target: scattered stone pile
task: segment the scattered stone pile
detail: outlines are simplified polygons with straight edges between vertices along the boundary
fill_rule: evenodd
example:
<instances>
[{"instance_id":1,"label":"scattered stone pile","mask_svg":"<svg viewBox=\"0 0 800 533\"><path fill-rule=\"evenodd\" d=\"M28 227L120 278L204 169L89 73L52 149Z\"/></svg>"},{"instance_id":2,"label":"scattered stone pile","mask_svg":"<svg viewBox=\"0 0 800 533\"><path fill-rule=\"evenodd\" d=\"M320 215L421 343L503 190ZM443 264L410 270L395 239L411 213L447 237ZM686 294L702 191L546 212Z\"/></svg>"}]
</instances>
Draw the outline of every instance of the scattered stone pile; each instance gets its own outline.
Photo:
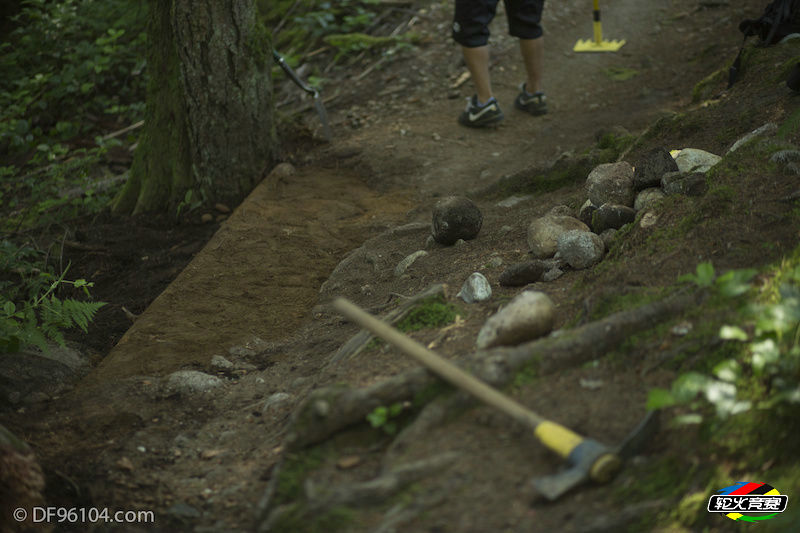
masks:
<instances>
[{"instance_id":1,"label":"scattered stone pile","mask_svg":"<svg viewBox=\"0 0 800 533\"><path fill-rule=\"evenodd\" d=\"M556 206L543 216L531 221L527 229L527 245L534 259L509 266L498 278L502 286L522 286L541 281L551 281L562 275L565 269L588 269L601 261L621 228L638 221L643 228L657 224L658 216L652 208L661 200L670 195L701 196L708 190L706 173L721 160L720 156L699 149L688 148L672 152L662 149L652 150L634 166L626 161L598 165L588 175L585 186L587 200L576 214L567 206ZM550 333L553 322L553 304L543 292L524 291L489 319L478 335L477 346L482 349L504 345L515 345ZM446 246L477 237L483 217L478 208L467 198L458 196L444 199L437 203L433 213L432 240ZM465 282L458 296L468 303L490 300L492 293L490 283L481 273L475 272ZM773 131L766 126L750 134L744 140ZM736 150L741 144L741 140L730 151Z\"/></svg>"}]
</instances>

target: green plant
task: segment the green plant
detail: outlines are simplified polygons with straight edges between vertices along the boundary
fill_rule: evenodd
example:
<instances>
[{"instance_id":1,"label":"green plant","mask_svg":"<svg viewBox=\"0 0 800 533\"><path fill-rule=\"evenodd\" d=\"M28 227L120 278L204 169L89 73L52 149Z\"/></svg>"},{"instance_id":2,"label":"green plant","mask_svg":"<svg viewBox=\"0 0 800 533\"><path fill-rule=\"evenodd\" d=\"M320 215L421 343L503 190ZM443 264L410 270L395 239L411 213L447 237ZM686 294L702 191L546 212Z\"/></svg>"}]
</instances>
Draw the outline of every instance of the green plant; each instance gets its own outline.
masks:
<instances>
[{"instance_id":1,"label":"green plant","mask_svg":"<svg viewBox=\"0 0 800 533\"><path fill-rule=\"evenodd\" d=\"M24 0L19 13L9 21L10 30L0 45L0 156L9 163L0 172L0 196L6 209L4 229L15 231L20 226L43 225L79 214L95 212L105 206L115 191L107 188L101 193L94 189L94 170L108 149L120 143L119 139L104 140L103 136L111 129L139 120L143 116L146 81L145 70L146 5L132 0ZM85 191L77 195L66 195L64 191Z\"/></svg>"},{"instance_id":2,"label":"green plant","mask_svg":"<svg viewBox=\"0 0 800 533\"><path fill-rule=\"evenodd\" d=\"M394 435L398 428L396 420L403 412L406 406L402 403L395 403L389 406L380 406L375 408L372 412L368 414L366 418L373 428L380 429L389 435Z\"/></svg>"},{"instance_id":3,"label":"green plant","mask_svg":"<svg viewBox=\"0 0 800 533\"><path fill-rule=\"evenodd\" d=\"M176 209L176 216L180 216L183 211L190 212L202 206L203 202L201 195L191 189L190 189L185 192L184 198L178 205Z\"/></svg>"},{"instance_id":4,"label":"green plant","mask_svg":"<svg viewBox=\"0 0 800 533\"><path fill-rule=\"evenodd\" d=\"M800 269L796 259L782 264L774 278L778 289L761 296L767 300L748 303L743 309L743 323L739 325L723 324L719 330L719 339L742 345L733 357L723 360L714 367L711 375L698 372L689 372L680 376L672 385L670 390L654 389L649 393L648 408L657 408L675 405L688 405L695 410L702 406L699 396L714 407L718 416L725 418L755 409L769 410L783 405L800 403ZM735 270L716 278L710 263L698 265L697 275L687 276L699 286L714 287L723 298L735 298L750 291L749 281L756 275L753 269ZM698 423L703 419L696 411L679 417L679 422Z\"/></svg>"},{"instance_id":5,"label":"green plant","mask_svg":"<svg viewBox=\"0 0 800 533\"><path fill-rule=\"evenodd\" d=\"M59 298L56 293L65 286L71 286L90 296L89 290L94 284L83 279L67 280L66 276L69 266L58 276L45 270L46 266L40 257L41 253L29 247L19 247L6 240L0 242L0 272L4 273L0 283L0 352L15 352L32 344L43 350L48 350L48 340L65 345L63 330L77 327L85 332L98 310L105 304L101 302L80 301L73 298Z\"/></svg>"},{"instance_id":6,"label":"green plant","mask_svg":"<svg viewBox=\"0 0 800 533\"><path fill-rule=\"evenodd\" d=\"M439 296L425 299L410 311L406 317L397 324L398 329L404 332L416 331L433 327L441 327L453 322L457 316L458 310L454 305L446 302Z\"/></svg>"}]
</instances>

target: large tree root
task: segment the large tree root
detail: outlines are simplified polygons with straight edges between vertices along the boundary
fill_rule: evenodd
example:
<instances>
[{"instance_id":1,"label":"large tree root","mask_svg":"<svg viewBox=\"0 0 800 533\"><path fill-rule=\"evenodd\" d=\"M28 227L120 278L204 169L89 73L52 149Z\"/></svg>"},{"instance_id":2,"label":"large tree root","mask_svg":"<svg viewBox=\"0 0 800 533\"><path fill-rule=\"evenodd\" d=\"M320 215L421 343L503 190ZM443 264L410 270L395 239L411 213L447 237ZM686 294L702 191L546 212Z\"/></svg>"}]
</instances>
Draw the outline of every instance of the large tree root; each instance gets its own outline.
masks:
<instances>
[{"instance_id":1,"label":"large tree root","mask_svg":"<svg viewBox=\"0 0 800 533\"><path fill-rule=\"evenodd\" d=\"M572 330L554 333L548 337L511 348L498 348L474 353L465 358L461 364L480 379L498 388L506 386L521 368L532 366L538 375L545 375L567 368L574 367L599 357L613 349L633 334L649 329L695 304L697 296L688 294L679 294L663 301L645 305L633 310L619 312L603 319ZM319 442L346 427L363 421L367 414L377 407L411 399L438 385L439 380L423 368L416 368L364 389L354 389L344 386L325 387L311 393L292 415L285 443L288 449L297 449Z\"/></svg>"},{"instance_id":2,"label":"large tree root","mask_svg":"<svg viewBox=\"0 0 800 533\"><path fill-rule=\"evenodd\" d=\"M259 511L260 517L256 530L260 532L274 531L281 523L298 521L311 522L316 517L323 516L335 509L369 506L379 504L396 495L413 483L447 468L458 459L459 454L454 452L446 452L435 456L398 466L369 481L325 486L316 483L311 479L306 479L303 489L304 499L270 509L268 498L261 502ZM388 512L379 530L390 531L392 526L414 518L418 514L439 499L429 495L421 501L417 497L411 502L401 502Z\"/></svg>"}]
</instances>

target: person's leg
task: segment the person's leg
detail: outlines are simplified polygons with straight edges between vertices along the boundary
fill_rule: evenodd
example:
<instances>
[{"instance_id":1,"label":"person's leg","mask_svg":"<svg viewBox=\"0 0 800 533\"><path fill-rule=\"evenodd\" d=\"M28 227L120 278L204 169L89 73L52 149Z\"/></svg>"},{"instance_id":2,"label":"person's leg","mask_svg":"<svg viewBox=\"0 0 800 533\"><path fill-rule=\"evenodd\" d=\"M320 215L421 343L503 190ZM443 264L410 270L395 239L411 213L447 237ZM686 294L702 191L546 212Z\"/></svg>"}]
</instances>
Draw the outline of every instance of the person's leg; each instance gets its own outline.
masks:
<instances>
[{"instance_id":1,"label":"person's leg","mask_svg":"<svg viewBox=\"0 0 800 533\"><path fill-rule=\"evenodd\" d=\"M460 124L471 127L492 126L502 121L504 117L497 101L493 98L489 68L489 25L495 14L498 0L456 0L453 28L453 38L461 46L464 59L472 78L476 93L469 101L466 109L458 118Z\"/></svg>"},{"instance_id":2,"label":"person's leg","mask_svg":"<svg viewBox=\"0 0 800 533\"><path fill-rule=\"evenodd\" d=\"M544 0L506 0L510 34L520 40L520 48L526 73L526 80L520 85L520 92L515 101L515 107L537 116L547 113L547 107L546 98L542 90L543 60L543 31L541 22Z\"/></svg>"},{"instance_id":3,"label":"person's leg","mask_svg":"<svg viewBox=\"0 0 800 533\"><path fill-rule=\"evenodd\" d=\"M521 54L523 59L527 77L525 88L528 93L533 94L538 92L542 92L543 44L543 36L535 39L519 39Z\"/></svg>"},{"instance_id":4,"label":"person's leg","mask_svg":"<svg viewBox=\"0 0 800 533\"><path fill-rule=\"evenodd\" d=\"M488 102L493 96L489 69L490 59L489 48L487 44L483 46L471 47L462 46L463 54L467 68L471 75L476 91L477 96L480 104Z\"/></svg>"}]
</instances>

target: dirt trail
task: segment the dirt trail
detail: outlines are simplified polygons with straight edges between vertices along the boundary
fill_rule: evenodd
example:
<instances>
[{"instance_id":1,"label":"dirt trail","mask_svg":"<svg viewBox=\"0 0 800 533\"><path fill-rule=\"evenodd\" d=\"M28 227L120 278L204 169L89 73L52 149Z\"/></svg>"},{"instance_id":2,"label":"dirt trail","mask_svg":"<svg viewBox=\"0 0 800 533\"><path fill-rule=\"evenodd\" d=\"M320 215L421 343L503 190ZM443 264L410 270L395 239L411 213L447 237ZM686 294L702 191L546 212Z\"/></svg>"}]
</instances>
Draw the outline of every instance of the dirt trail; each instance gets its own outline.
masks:
<instances>
[{"instance_id":1,"label":"dirt trail","mask_svg":"<svg viewBox=\"0 0 800 533\"><path fill-rule=\"evenodd\" d=\"M290 175L281 175L281 167L261 183L224 224L191 263L137 320L90 377L89 381L104 382L139 375L162 375L179 369L206 368L213 355L227 355L231 347L279 339L298 328L316 302L319 287L344 253L356 247L373 233L384 230L403 218L411 206L409 194L402 191L381 194L367 189L351 171L343 169L306 168Z\"/></svg>"},{"instance_id":2,"label":"dirt trail","mask_svg":"<svg viewBox=\"0 0 800 533\"><path fill-rule=\"evenodd\" d=\"M593 142L597 132L620 126L637 134L659 114L688 104L692 85L736 54L740 39L735 23L760 9L758 0L706 8L694 0L655 2L620 0L603 3L603 23L607 38L625 38L629 43L617 54L575 54L574 41L591 36L591 2L550 2L545 6L545 78L551 113L538 119L513 110L512 102L522 77L516 43L506 35L502 12L494 24L494 88L507 119L497 130L471 131L455 122L471 90L469 82L454 90L452 84L463 73L459 50L449 39L450 3L419 2L422 43L411 57L402 58L356 83L340 86L340 96L330 105L334 142L291 157L298 173L264 181L225 223L194 260L138 319L94 372L57 406L51 406L30 431L47 465L62 463L81 486L89 486L85 501L158 509L162 522L152 530L244 531L250 528L254 509L281 454L280 445L290 411L311 389L335 382L370 383L410 365L387 353L333 367L327 364L332 352L356 330L324 306L330 295L319 288L347 252L394 226L429 222L430 207L438 196L477 190L513 171L553 162L563 151L580 151ZM513 443L524 438L493 414L477 409L421 444L414 454L434 453L446 438L463 443L470 457L446 478L476 488L424 526L431 531L533 530L545 522L555 530L576 517L570 506L555 506L546 513L527 508L523 490L512 496L529 479L528 471L513 474L515 486L494 490L517 463L548 469L549 457L535 446L522 450ZM486 204L486 229L480 238L463 250L445 250L402 279L376 274L358 274L342 291L375 306L426 287L431 281L457 282L465 270L499 255L507 264L526 258L524 232L527 221L557 204L578 202L581 191L571 190L530 199L512 212ZM585 389L574 390L578 403L593 405L590 411L557 400L567 378L553 378L528 398L554 417L592 435L618 441L640 414L646 389L635 374L581 368L569 379L606 380L602 401ZM212 397L192 398L167 393L155 386L158 378L180 368L214 372L209 363L212 355L225 355L251 366L224 376L231 385ZM385 253L374 264L392 265L424 244L426 229L410 225L408 232L380 241ZM449 339L449 353L472 349L474 331L493 309L489 305L476 307ZM562 325L574 310L568 296L572 280L562 280L546 288L559 307ZM380 468L373 452L358 450L368 457L358 475L367 476ZM271 412L262 404L278 391L292 398ZM596 490L577 495L593 509L603 505ZM612 425L603 420L609 411L617 415ZM343 454L358 445L344 442ZM485 468L494 461L505 467ZM491 430L476 433L475 425ZM508 288L498 298L511 297Z\"/></svg>"},{"instance_id":3,"label":"dirt trail","mask_svg":"<svg viewBox=\"0 0 800 533\"><path fill-rule=\"evenodd\" d=\"M565 151L590 145L598 133L619 125L637 133L657 115L686 103L690 84L708 69L711 48L734 52L737 41L716 35L704 51L700 47L712 27L729 29L730 9L700 10L694 2L671 1L672 8L629 0L610 3L603 18L608 38L627 38L628 44L617 54L580 54L570 51L576 40L589 36L591 13L579 2L548 6L544 22L547 31L546 89L550 96L550 114L538 119L512 109L521 73L516 41L507 36L502 8L495 23L494 88L508 116L501 128L484 131L465 130L454 120L462 106L447 84L464 71L458 60L460 51L448 41L425 44L416 57L351 88L360 102L365 94L378 97L350 106L347 116L334 111L333 126L338 135L332 145L305 157L313 163L276 183L263 182L190 265L135 323L93 375L100 380L143 374L162 374L184 367L206 367L211 354L226 354L231 347L258 339L273 341L298 328L315 303L317 289L342 256L379 229L410 220L427 220L424 208L407 214L414 207L428 207L436 196L480 189L506 174L533 165L545 166ZM449 12L436 3L428 15L435 21L448 21ZM348 134L348 117L364 113L365 125ZM460 90L463 95L472 94L469 81ZM625 82L614 78L621 73L634 76ZM380 97L386 92L400 99ZM378 78L391 79L383 85Z\"/></svg>"}]
</instances>

